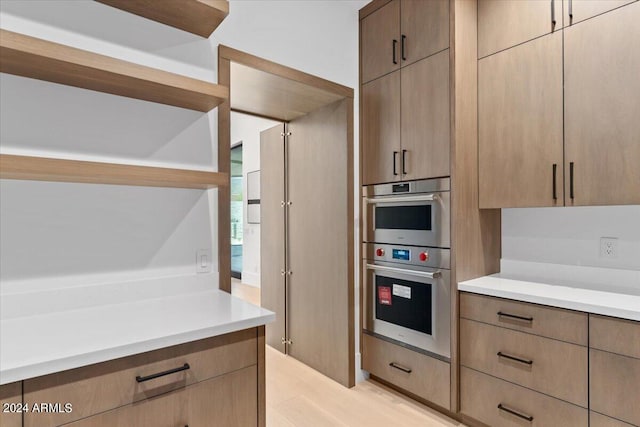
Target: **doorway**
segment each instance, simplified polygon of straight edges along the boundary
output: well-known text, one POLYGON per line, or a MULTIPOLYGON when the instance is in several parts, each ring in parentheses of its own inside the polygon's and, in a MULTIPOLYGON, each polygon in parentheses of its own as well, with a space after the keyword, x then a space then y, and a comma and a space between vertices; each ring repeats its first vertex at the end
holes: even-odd
POLYGON ((242 280, 243 261, 243 248, 244 216, 244 193, 243 160, 243 145, 241 141, 231 146, 230 163, 230 199, 231 237, 231 277, 237 279, 242 280))
MULTIPOLYGON (((278 125, 262 132, 261 140, 260 191, 260 281, 262 306, 276 312, 276 322, 267 326, 267 343, 272 347, 299 360, 349 388, 355 384, 353 171, 353 89, 223 46, 219 46, 218 83, 230 87, 230 100, 218 108, 218 155, 220 172, 231 172, 231 130, 233 126, 232 114, 241 113, 277 121, 278 125)), ((230 292, 231 288, 231 255, 230 236, 232 215, 229 211, 231 192, 223 187, 219 191, 219 243, 220 289, 230 292)), ((245 249, 248 233, 243 229, 245 249)), ((243 254, 243 264, 247 261, 246 249, 243 254)), ((243 139, 243 155, 248 151, 243 139)))

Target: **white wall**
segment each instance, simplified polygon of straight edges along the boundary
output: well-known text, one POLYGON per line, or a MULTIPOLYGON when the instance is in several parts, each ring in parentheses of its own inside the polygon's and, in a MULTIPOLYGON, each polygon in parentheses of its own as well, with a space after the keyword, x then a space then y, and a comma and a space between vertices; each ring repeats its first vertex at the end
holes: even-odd
POLYGON ((278 122, 253 116, 231 112, 231 146, 242 141, 243 147, 243 192, 244 196, 243 205, 243 251, 242 282, 249 285, 260 287, 260 224, 251 224, 247 222, 247 173, 260 169, 260 132, 277 125, 278 122))
POLYGON ((628 206, 584 207, 517 209, 502 209, 502 258, 516 260, 636 270, 640 270, 640 205, 628 206), (618 237, 618 259, 605 259, 600 256, 600 237, 618 237))

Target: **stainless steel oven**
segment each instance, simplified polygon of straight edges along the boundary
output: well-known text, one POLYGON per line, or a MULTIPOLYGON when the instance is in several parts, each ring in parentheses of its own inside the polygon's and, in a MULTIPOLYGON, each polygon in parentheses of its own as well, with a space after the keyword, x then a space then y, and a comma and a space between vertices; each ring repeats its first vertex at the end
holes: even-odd
POLYGON ((451 299, 450 290, 449 249, 367 243, 363 246, 367 257, 364 265, 365 331, 400 344, 411 346, 446 360, 450 358, 450 307, 451 299))
POLYGON ((382 243, 450 248, 450 178, 444 178, 391 184, 384 184, 365 187, 363 202, 365 241, 382 243))

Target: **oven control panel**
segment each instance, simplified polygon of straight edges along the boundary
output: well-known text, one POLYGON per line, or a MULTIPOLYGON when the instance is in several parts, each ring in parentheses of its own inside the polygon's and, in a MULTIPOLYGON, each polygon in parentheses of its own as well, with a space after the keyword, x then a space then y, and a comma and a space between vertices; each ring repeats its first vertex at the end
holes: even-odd
POLYGON ((441 248, 429 247, 405 246, 371 243, 365 244, 366 258, 373 261, 382 261, 420 266, 446 268, 450 268, 450 250, 441 248))
POLYGON ((399 249, 393 248, 392 251, 392 259, 397 260, 411 261, 411 250, 403 249, 399 249))

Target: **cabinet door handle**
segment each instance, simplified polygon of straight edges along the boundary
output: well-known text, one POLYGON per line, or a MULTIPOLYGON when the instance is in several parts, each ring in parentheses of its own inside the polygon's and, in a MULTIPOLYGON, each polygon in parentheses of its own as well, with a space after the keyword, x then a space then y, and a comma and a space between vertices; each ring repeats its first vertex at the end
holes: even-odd
POLYGON ((534 362, 532 360, 524 359, 504 353, 500 351, 497 353, 497 357, 504 358, 524 364, 531 366, 534 362))
POLYGON ((405 367, 394 362, 390 362, 392 363, 389 363, 389 366, 402 371, 406 373, 411 373, 413 369, 405 367))
POLYGON ((407 174, 406 169, 406 155, 407 151, 408 150, 404 149, 402 151, 402 174, 405 175, 407 174))
POLYGON ((554 163, 553 166, 553 199, 556 200, 557 200, 557 184, 556 180, 557 168, 557 164, 554 163))
POLYGON ((570 162, 570 198, 573 199, 574 199, 574 162, 570 162))
POLYGON ((572 6, 572 0, 569 0, 568 7, 568 13, 570 20, 570 25, 572 22, 573 17, 572 6))
POLYGON ((403 61, 406 61, 407 59, 405 53, 405 43, 406 37, 407 36, 403 35, 401 37, 401 56, 403 61))
POLYGON ((393 64, 398 64, 397 60, 396 59, 396 46, 398 42, 396 39, 393 39, 392 46, 392 58, 393 64))
POLYGON ((500 403, 497 407, 498 409, 518 417, 521 418, 530 422, 533 421, 534 417, 509 408, 500 403))
POLYGON ((397 151, 393 151, 393 175, 396 176, 398 175, 396 166, 396 162, 398 153, 397 151))
POLYGON ((501 311, 497 312, 498 317, 504 317, 508 318, 522 321, 532 323, 534 319, 532 318, 534 317, 527 317, 505 313, 501 311))
POLYGON ((555 27, 556 23, 555 12, 555 0, 551 0, 551 17, 552 27, 555 27))
POLYGON ((186 362, 183 366, 165 371, 158 373, 142 377, 143 376, 136 376, 136 381, 139 383, 155 379, 161 377, 176 373, 190 369, 190 365, 186 362))

